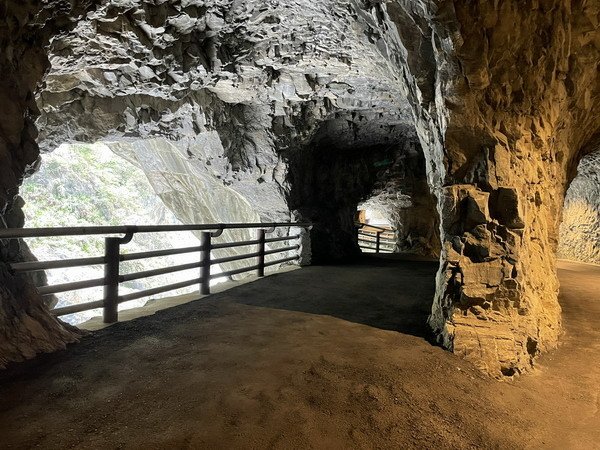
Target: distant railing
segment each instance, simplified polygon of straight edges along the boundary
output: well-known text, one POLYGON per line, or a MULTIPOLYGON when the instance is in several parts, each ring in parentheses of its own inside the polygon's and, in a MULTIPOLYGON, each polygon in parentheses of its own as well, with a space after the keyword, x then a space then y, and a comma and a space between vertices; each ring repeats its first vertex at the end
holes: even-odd
POLYGON ((396 229, 391 227, 387 228, 363 223, 356 223, 359 248, 363 249, 372 250, 376 253, 393 253, 396 245, 396 229))
POLYGON ((118 321, 118 305, 125 302, 164 293, 198 284, 202 295, 210 294, 210 281, 216 278, 227 277, 255 270, 259 277, 264 277, 266 267, 301 259, 299 254, 300 242, 271 250, 266 250, 266 244, 288 241, 299 241, 301 234, 287 236, 267 238, 266 234, 271 233, 278 228, 300 228, 309 229, 313 226, 309 223, 232 223, 224 224, 168 225, 138 226, 108 226, 41 228, 0 229, 0 239, 10 239, 44 237, 106 235, 124 234, 124 237, 105 236, 105 256, 61 260, 22 262, 10 264, 16 273, 23 273, 54 269, 104 265, 104 276, 100 278, 48 286, 37 286, 38 292, 43 296, 95 287, 104 286, 104 294, 101 300, 57 308, 51 311, 56 317, 99 308, 103 308, 103 319, 105 323, 113 323, 118 321), (201 231, 199 246, 124 254, 120 252, 120 246, 129 243, 136 233, 176 232, 174 231, 201 231), (199 277, 189 280, 119 296, 119 283, 188 270, 199 267, 199 277), (120 275, 120 262, 164 256, 185 254, 199 252, 199 262, 190 263, 120 275), (212 244, 212 238, 220 237, 225 229, 257 229, 257 239, 253 240, 212 244), (211 266, 256 257, 256 265, 211 275, 211 266), (214 259, 210 256, 212 250, 248 246, 256 246, 256 251, 250 253, 214 259), (265 256, 296 250, 296 255, 266 262, 265 256))

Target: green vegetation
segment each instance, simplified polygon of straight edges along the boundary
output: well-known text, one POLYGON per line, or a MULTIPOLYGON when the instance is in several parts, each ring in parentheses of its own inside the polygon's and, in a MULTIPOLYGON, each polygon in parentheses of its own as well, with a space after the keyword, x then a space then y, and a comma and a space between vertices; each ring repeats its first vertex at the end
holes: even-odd
MULTIPOLYGON (((116 155, 104 144, 88 145, 64 145, 50 154, 44 155, 41 169, 24 183, 21 193, 25 201, 26 227, 44 227, 139 224, 175 224, 180 223, 154 192, 143 171, 116 155)), ((27 239, 32 251, 41 260, 101 256, 104 251, 104 237, 61 237, 62 238, 27 239)), ((164 233, 148 235, 137 235, 131 243, 123 247, 123 252, 134 252, 197 245, 198 240, 190 233, 164 233)), ((85 268, 48 271, 49 283, 55 284, 102 276, 102 266, 85 268)), ((188 262, 179 257, 176 262, 170 258, 157 258, 123 264, 122 273, 132 272, 188 262)), ((59 306, 101 299, 101 288, 60 295, 59 306)), ((157 277, 152 279, 130 282, 122 287, 123 292, 144 289, 165 283, 165 278, 157 277)), ((192 278, 198 274, 181 273, 176 276, 169 276, 168 283, 192 278)), ((89 313, 81 313, 70 319, 73 324, 91 317, 89 313)), ((189 255, 192 260, 198 255, 189 255)))

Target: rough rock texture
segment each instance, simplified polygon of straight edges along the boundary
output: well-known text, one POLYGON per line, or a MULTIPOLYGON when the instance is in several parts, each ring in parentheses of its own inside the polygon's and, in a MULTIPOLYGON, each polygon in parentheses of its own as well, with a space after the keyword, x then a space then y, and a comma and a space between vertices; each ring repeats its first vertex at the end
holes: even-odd
POLYGON ((427 176, 423 151, 417 139, 412 140, 408 139, 403 143, 401 151, 397 151, 395 160, 383 162, 389 164, 383 173, 379 175, 373 191, 369 195, 368 199, 358 205, 359 210, 369 209, 378 212, 380 216, 386 219, 397 231, 397 251, 435 257, 439 256, 441 247, 439 236, 439 216, 437 211, 435 199, 432 195, 427 182, 427 176))
MULTIPOLYGON (((181 224, 155 193, 144 172, 126 161, 101 144, 67 144, 43 156, 43 162, 36 173, 25 180, 21 188, 21 195, 25 203, 23 209, 27 227, 80 226, 141 225, 150 224, 173 225, 181 224)), ((41 260, 54 260, 100 256, 104 254, 104 236, 67 236, 56 238, 31 238, 25 240, 34 255, 41 260)), ((166 248, 178 248, 199 245, 198 241, 191 232, 172 232, 168 233, 139 234, 120 249, 125 253, 143 252, 166 248)), ((129 281, 121 284, 119 292, 124 295, 172 283, 182 282, 197 277, 199 270, 193 269, 165 275, 129 281)), ((182 264, 198 262, 198 253, 124 262, 120 266, 121 274, 157 269, 182 264)), ((53 285, 80 280, 101 278, 103 274, 103 264, 82 267, 55 269, 47 272, 47 282, 53 285)), ((100 300, 103 295, 103 286, 87 289, 61 293, 56 295, 57 307, 62 307, 100 300)), ((75 325, 103 314, 101 309, 85 311, 60 317, 62 321, 75 325)), ((138 299, 120 304, 120 310, 144 306, 148 299, 138 299)), ((198 290, 197 285, 152 297, 157 298, 194 292, 198 290)), ((42 285, 44 280, 39 280, 34 284, 42 285)), ((45 274, 42 270, 31 274, 45 274)))
MULTIPOLYGON (((26 2, 8 0, 0 4, 0 93, 0 215, 4 227, 19 226, 22 216, 19 202, 15 203, 19 185, 25 173, 33 169, 38 158, 37 133, 34 122, 38 112, 35 100, 35 91, 49 65, 44 47, 52 35, 69 27, 71 18, 79 17, 89 6, 90 2, 82 1, 60 1, 26 2)), ((55 350, 76 339, 79 332, 66 327, 50 315, 41 298, 31 286, 30 281, 16 276, 11 271, 7 263, 22 259, 27 252, 18 241, 1 241, 0 246, 0 369, 10 361, 17 361, 34 356, 38 352, 55 350)))
MULTIPOLYGON (((397 84, 397 76, 373 40, 376 21, 357 1, 266 1, 244 2, 227 0, 168 2, 136 1, 108 2, 80 23, 73 32, 54 41, 52 49, 53 68, 39 101, 43 114, 38 124, 41 130, 40 141, 45 149, 52 150, 57 144, 72 140, 87 141, 161 137, 169 140, 191 158, 198 161, 197 168, 243 194, 264 219, 287 220, 291 215, 286 200, 290 187, 287 181, 288 154, 325 140, 332 141, 341 149, 393 144, 401 140, 406 124, 412 122, 408 105, 397 84)), ((317 220, 329 218, 307 217, 317 220)))
POLYGON ((442 259, 430 323, 445 346, 475 362, 482 369, 494 375, 512 375, 528 369, 537 353, 555 347, 561 330, 554 257, 563 196, 578 159, 594 145, 600 129, 600 85, 598 67, 600 58, 599 3, 556 0, 529 3, 526 9, 522 2, 508 0, 501 2, 474 1, 416 2, 388 2, 389 17, 396 23, 405 50, 400 56, 422 143, 427 156, 429 180, 437 194, 441 219, 442 259))
MULTIPOLYGON (((11 61, 4 65, 3 90, 7 130, 16 119, 16 126, 1 135, 13 138, 16 146, 2 167, 14 169, 3 178, 6 203, 15 197, 21 177, 35 168, 38 154, 35 137, 46 151, 68 141, 137 141, 161 137, 194 162, 197 170, 243 195, 263 220, 284 220, 306 218, 326 223, 331 219, 326 208, 315 208, 316 214, 302 216, 290 211, 288 200, 293 197, 288 180, 288 154, 334 138, 339 148, 364 149, 402 142, 406 124, 411 122, 409 106, 399 87, 393 66, 386 58, 385 42, 380 39, 374 10, 368 3, 356 2, 258 1, 253 3, 227 0, 167 2, 125 1, 105 2, 79 22, 71 33, 59 34, 65 24, 50 18, 49 10, 62 19, 78 18, 82 5, 60 7, 48 2, 43 13, 35 17, 36 8, 23 5, 17 12, 13 1, 4 6, 10 27, 2 30, 2 57, 11 61), (52 69, 38 98, 43 115, 38 122, 39 138, 33 123, 37 113, 33 92, 48 64, 42 47, 50 35, 56 35, 51 48, 52 69), (39 38, 23 41, 38 19, 43 25, 39 38), (25 46, 16 53, 14 43, 25 46)), ((326 238, 335 242, 337 234, 348 233, 353 224, 344 220, 327 226, 333 228, 326 238)), ((371 173, 355 199, 355 203, 371 190, 377 174, 371 173)), ((355 240, 346 240, 347 247, 337 253, 338 258, 357 246, 355 240)), ((4 256, 3 261, 21 257, 17 247, 13 256, 4 256)), ((340 202, 346 197, 344 191, 336 191, 340 202)), ((63 337, 57 337, 56 346, 62 345, 63 337)), ((21 215, 17 204, 14 215, 21 215)), ((323 248, 334 249, 328 242, 323 248)), ((7 333, 7 341, 15 340, 7 333)))
POLYGON ((577 175, 570 185, 565 200, 559 239, 558 256, 562 258, 591 263, 600 264, 600 150, 583 158, 578 167, 577 175))
MULTIPOLYGON (((54 40, 52 50, 53 70, 42 93, 41 142, 47 150, 64 141, 167 139, 204 172, 243 195, 263 219, 304 217, 316 221, 312 239, 316 257, 350 256, 357 251, 351 223, 357 204, 395 184, 380 165, 383 160, 397 161, 416 133, 424 153, 427 181, 436 200, 440 221, 441 263, 430 323, 444 346, 471 360, 490 374, 510 376, 528 369, 537 353, 555 347, 561 330, 554 259, 564 194, 580 158, 600 144, 599 9, 598 2, 558 0, 539 1, 375 0, 282 1, 194 0, 161 2, 134 0, 108 1, 80 22, 75 30, 54 40)), ((18 151, 4 166, 16 168, 6 180, 7 200, 36 153, 33 122, 19 119, 18 151)), ((5 79, 19 79, 31 91, 43 72, 10 70, 5 79)), ((27 107, 33 110, 33 95, 12 99, 17 110, 6 110, 13 120, 27 107)), ((436 214, 426 213, 429 229, 436 214)))
MULTIPOLYGON (((257 223, 261 221, 261 217, 244 196, 220 182, 220 180, 207 174, 197 160, 185 158, 180 149, 165 139, 156 138, 136 141, 118 142, 106 142, 107 146, 114 152, 132 163, 144 172, 156 194, 182 223, 257 223)), ((213 243, 254 240, 257 236, 257 230, 239 229, 241 230, 226 230, 221 236, 213 238, 213 243)), ((218 249, 211 252, 214 258, 219 258, 247 254, 249 251, 248 247, 236 247, 225 249, 218 249)), ((224 272, 256 264, 255 258, 219 264, 224 272)), ((267 262, 293 255, 289 252, 266 256, 267 262)), ((287 235, 289 230, 281 227, 274 231, 275 235, 287 235)), ((193 232, 199 239, 201 232, 193 232)), ((267 251, 271 248, 272 244, 266 244, 267 251)), ((250 274, 243 274, 236 277, 244 277, 250 274)), ((268 267, 271 270, 278 267, 268 267)))

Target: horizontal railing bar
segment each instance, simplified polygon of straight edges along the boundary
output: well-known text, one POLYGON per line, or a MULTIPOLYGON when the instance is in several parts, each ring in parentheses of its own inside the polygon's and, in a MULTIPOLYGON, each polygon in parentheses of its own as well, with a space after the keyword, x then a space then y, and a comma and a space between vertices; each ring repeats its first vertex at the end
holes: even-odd
POLYGON ((180 282, 167 285, 160 287, 149 289, 125 295, 119 297, 118 303, 123 303, 129 301, 162 293, 170 291, 187 287, 201 282, 201 278, 180 282))
POLYGON ((105 283, 104 277, 99 279, 93 279, 75 282, 61 284, 48 286, 42 286, 37 288, 40 295, 48 295, 57 293, 77 290, 100 286, 103 286, 105 283))
POLYGON ((217 274, 211 274, 210 277, 212 279, 231 276, 258 269, 259 267, 258 265, 254 265, 245 268, 237 269, 217 274))
MULTIPOLYGON (((378 236, 374 235, 361 234, 360 236, 359 234, 359 239, 362 238, 376 239, 377 237, 378 236)), ((388 237, 380 236, 379 239, 382 240, 392 240, 396 238, 395 236, 393 237, 388 237)))
MULTIPOLYGON (((376 250, 376 247, 374 246, 359 245, 360 248, 376 250)), ((380 251, 382 251, 384 250, 393 252, 393 247, 386 247, 380 246, 380 251)))
POLYGON ((197 231, 235 229, 271 228, 294 227, 308 228, 313 225, 309 223, 289 223, 277 222, 275 223, 229 223, 207 224, 181 225, 134 225, 112 226, 93 226, 71 227, 33 228, 10 228, 0 229, 0 239, 7 239, 37 237, 51 237, 85 235, 103 235, 116 234, 139 233, 165 232, 184 231, 197 231))
MULTIPOLYGON (((359 244, 359 247, 363 248, 376 249, 376 247, 375 245, 371 246, 362 244, 359 244)), ((380 249, 393 249, 393 246, 386 246, 380 245, 380 249)))
MULTIPOLYGON (((372 242, 364 244, 360 242, 357 244, 362 247, 371 248, 376 248, 377 246, 378 245, 374 242, 372 242), (371 244, 373 245, 368 245, 371 244)), ((395 244, 387 244, 379 243, 379 247, 382 248, 393 248, 397 245, 395 244)))
MULTIPOLYGON (((219 264, 241 260, 260 256, 260 252, 251 253, 242 255, 238 255, 211 260, 211 264, 219 264)), ((278 253, 299 249, 300 248, 299 244, 294 246, 291 246, 265 251, 265 256, 278 253)))
MULTIPOLYGON (((397 241, 380 239, 379 243, 380 242, 382 244, 386 244, 395 245, 397 241)), ((364 239, 359 237, 358 240, 364 242, 375 243, 378 241, 374 240, 364 239)))
MULTIPOLYGON (((238 242, 226 243, 213 244, 211 248, 213 249, 217 249, 230 248, 244 246, 255 245, 259 244, 260 240, 250 240, 248 241, 242 241, 238 242)), ((265 243, 270 243, 283 241, 296 239, 300 237, 300 235, 292 235, 294 236, 277 237, 265 239, 265 243)))
MULTIPOLYGON (((387 242, 379 241, 379 244, 382 245, 389 245, 394 246, 396 245, 396 241, 391 242, 387 242)), ((366 242, 366 243, 375 245, 378 243, 375 241, 368 241, 364 239, 359 239, 358 242, 366 242)))
POLYGON ((135 253, 123 254, 120 255, 120 261, 122 262, 143 259, 154 257, 166 256, 197 252, 201 250, 201 246, 192 246, 194 247, 189 247, 174 249, 168 249, 135 253))
POLYGON ((285 252, 293 250, 297 250, 301 248, 300 247, 299 245, 295 245, 293 246, 289 246, 265 251, 265 255, 269 255, 278 253, 285 252))
POLYGON ((270 243, 297 239, 301 237, 300 235, 294 235, 292 236, 277 237, 269 238, 265 239, 265 243, 270 243))
MULTIPOLYGON (((364 240, 366 239, 375 241, 377 238, 376 236, 368 235, 359 235, 358 239, 362 239, 364 240)), ((379 237, 380 241, 394 241, 395 243, 396 237, 379 237)))
POLYGON ((394 232, 380 232, 372 231, 374 232, 359 230, 359 234, 361 234, 369 236, 375 236, 378 234, 383 237, 386 236, 394 236, 397 234, 394 232))
MULTIPOLYGON (((359 235, 358 239, 359 241, 376 242, 378 238, 369 236, 367 237, 360 237, 359 235)), ((395 243, 397 241, 394 239, 388 239, 380 238, 379 241, 382 242, 391 242, 395 243)))
POLYGON ((134 280, 172 273, 201 267, 201 263, 199 261, 197 262, 184 264, 156 269, 127 274, 119 276, 119 282, 122 283, 134 280))
POLYGON ((16 272, 30 272, 44 270, 63 268, 86 266, 92 265, 105 264, 105 257, 91 257, 89 258, 81 258, 65 260, 37 261, 14 263, 10 265, 16 272))
POLYGON ((363 227, 366 227, 375 229, 383 231, 391 231, 394 229, 392 228, 386 228, 373 225, 360 222, 356 224, 359 225, 363 227))
POLYGON ((265 267, 266 267, 282 263, 294 260, 297 260, 301 258, 297 255, 296 256, 290 257, 285 258, 265 263, 265 267))
POLYGON ((230 248, 244 246, 255 245, 259 243, 259 240, 251 240, 249 241, 242 241, 230 243, 226 243, 214 244, 210 247, 213 249, 217 249, 230 248))
POLYGON ((61 316, 80 312, 100 308, 102 308, 104 304, 104 300, 100 300, 81 304, 72 305, 51 310, 51 313, 56 316, 61 316))
POLYGON ((259 252, 255 252, 253 253, 245 254, 241 255, 237 255, 229 257, 225 257, 217 259, 211 260, 211 264, 217 265, 218 264, 226 263, 255 257, 258 257, 260 253, 259 252))

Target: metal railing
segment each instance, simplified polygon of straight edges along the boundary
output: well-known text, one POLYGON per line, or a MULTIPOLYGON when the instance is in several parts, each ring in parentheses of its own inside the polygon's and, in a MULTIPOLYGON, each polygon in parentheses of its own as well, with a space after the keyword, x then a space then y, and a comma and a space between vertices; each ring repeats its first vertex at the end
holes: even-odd
POLYGON ((362 223, 357 223, 357 236, 359 247, 362 249, 372 250, 376 253, 393 253, 396 245, 396 234, 397 230, 392 227, 388 228, 362 223))
POLYGON ((125 234, 121 237, 109 236, 105 237, 104 256, 60 260, 21 262, 11 264, 12 269, 19 274, 45 270, 104 265, 104 276, 100 278, 54 285, 37 286, 38 291, 42 296, 103 286, 104 290, 102 299, 95 301, 58 308, 51 310, 54 315, 61 316, 103 307, 103 319, 105 323, 113 323, 118 321, 118 305, 124 302, 152 296, 198 284, 202 295, 210 294, 210 281, 215 278, 228 277, 255 270, 260 278, 265 275, 265 268, 271 266, 300 259, 300 242, 267 251, 266 244, 288 241, 299 241, 301 234, 267 238, 266 234, 274 232, 278 228, 300 228, 309 229, 313 226, 309 223, 231 223, 224 224, 168 225, 142 226, 108 226, 41 228, 0 229, 0 239, 14 239, 48 237, 106 235, 125 234), (122 254, 121 246, 130 242, 136 233, 176 232, 177 231, 200 231, 200 246, 122 254), (130 281, 188 270, 199 268, 199 276, 193 279, 144 290, 124 295, 119 295, 119 284, 130 281), (164 256, 188 254, 196 252, 200 255, 198 262, 184 264, 120 275, 120 263, 124 262, 164 256), (253 240, 212 244, 212 239, 220 236, 225 230, 257 229, 257 238, 253 240), (212 275, 210 266, 243 260, 256 257, 257 264, 212 275), (255 246, 257 251, 244 254, 212 259, 211 250, 255 246), (264 257, 294 250, 296 255, 266 262, 264 257))

